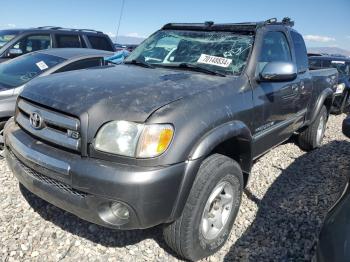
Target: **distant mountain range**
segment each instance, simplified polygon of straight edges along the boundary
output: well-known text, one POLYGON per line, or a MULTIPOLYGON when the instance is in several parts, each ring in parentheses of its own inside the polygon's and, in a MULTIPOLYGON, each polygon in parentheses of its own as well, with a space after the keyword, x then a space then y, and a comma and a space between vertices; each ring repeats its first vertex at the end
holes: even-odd
POLYGON ((347 56, 350 56, 350 51, 341 48, 335 47, 310 47, 309 49, 308 47, 308 52, 311 53, 320 53, 331 54, 335 54, 347 56))
POLYGON ((139 37, 123 36, 118 36, 117 40, 114 36, 114 38, 111 38, 114 43, 123 44, 127 45, 128 44, 132 45, 139 44, 144 40, 145 40, 145 38, 139 37))

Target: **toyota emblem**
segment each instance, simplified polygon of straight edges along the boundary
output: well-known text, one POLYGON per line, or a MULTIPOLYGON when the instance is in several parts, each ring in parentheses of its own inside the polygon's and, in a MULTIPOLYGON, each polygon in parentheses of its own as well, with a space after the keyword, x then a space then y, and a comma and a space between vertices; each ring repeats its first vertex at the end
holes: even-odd
POLYGON ((35 129, 41 129, 43 126, 43 120, 41 116, 38 112, 34 112, 30 114, 30 119, 29 117, 30 125, 35 129))

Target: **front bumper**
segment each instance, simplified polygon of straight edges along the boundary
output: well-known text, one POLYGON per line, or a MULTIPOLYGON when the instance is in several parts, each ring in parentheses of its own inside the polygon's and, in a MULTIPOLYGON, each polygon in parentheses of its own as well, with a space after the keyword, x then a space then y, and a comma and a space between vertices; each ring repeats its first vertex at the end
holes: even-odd
POLYGON ((11 119, 5 128, 5 154, 8 165, 21 184, 36 195, 52 204, 78 216, 85 220, 107 227, 119 229, 125 229, 148 228, 163 223, 170 222, 174 219, 173 214, 183 178, 190 165, 198 165, 195 161, 168 166, 164 166, 151 168, 125 165, 91 158, 86 158, 79 155, 61 150, 40 142, 21 130, 11 119), (130 217, 127 223, 121 224, 114 218, 110 206, 114 201, 119 201, 129 208, 130 217))

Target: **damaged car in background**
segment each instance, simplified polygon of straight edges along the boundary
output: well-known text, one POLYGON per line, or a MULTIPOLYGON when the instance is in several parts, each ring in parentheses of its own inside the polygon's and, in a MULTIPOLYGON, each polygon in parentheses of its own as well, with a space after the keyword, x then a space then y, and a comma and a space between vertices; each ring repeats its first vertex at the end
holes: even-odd
POLYGON ((51 49, 33 52, 0 64, 0 157, 3 157, 3 129, 7 120, 14 115, 16 102, 18 94, 22 91, 26 84, 38 77, 43 77, 48 75, 57 73, 83 69, 94 67, 103 66, 107 64, 104 60, 105 57, 109 57, 113 55, 113 52, 92 49, 68 48, 63 49, 51 49))
POLYGON ((350 58, 336 56, 322 55, 316 56, 309 56, 309 64, 311 69, 334 68, 338 70, 339 75, 338 84, 335 90, 335 96, 332 109, 332 113, 340 114, 346 111, 349 106, 350 86, 350 58))

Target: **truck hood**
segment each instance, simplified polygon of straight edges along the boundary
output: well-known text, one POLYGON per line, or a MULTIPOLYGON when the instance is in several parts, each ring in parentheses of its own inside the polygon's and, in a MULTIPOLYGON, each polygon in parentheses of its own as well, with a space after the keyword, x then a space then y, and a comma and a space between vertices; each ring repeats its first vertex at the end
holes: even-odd
POLYGON ((49 76, 36 79, 27 84, 21 96, 38 103, 75 116, 81 116, 87 112, 89 119, 102 119, 106 122, 112 120, 125 120, 139 122, 143 122, 157 109, 176 100, 225 84, 232 77, 224 77, 208 75, 201 73, 186 71, 166 69, 154 69, 144 68, 133 65, 119 65, 119 66, 82 70, 56 74, 49 76))

